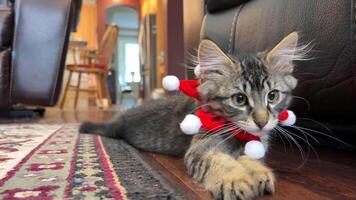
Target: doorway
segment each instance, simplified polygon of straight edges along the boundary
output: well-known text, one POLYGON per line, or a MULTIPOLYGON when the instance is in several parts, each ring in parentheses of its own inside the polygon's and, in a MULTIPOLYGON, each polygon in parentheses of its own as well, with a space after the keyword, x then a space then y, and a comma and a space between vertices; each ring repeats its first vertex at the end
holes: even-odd
POLYGON ((139 19, 138 12, 134 9, 128 6, 120 5, 115 5, 107 8, 107 24, 115 24, 119 27, 119 31, 117 43, 117 48, 113 57, 112 65, 113 71, 116 74, 115 79, 116 95, 118 99, 118 103, 126 106, 124 107, 131 107, 135 105, 139 97, 139 92, 141 80, 139 56, 138 33, 138 29, 139 19))

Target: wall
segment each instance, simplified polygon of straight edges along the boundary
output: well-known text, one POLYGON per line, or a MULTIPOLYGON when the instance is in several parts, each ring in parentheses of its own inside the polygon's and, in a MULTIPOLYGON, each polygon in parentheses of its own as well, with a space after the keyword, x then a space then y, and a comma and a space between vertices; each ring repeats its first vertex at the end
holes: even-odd
POLYGON ((176 76, 180 79, 185 79, 185 74, 184 57, 185 53, 184 46, 184 32, 183 34, 184 29, 183 14, 183 0, 176 1, 168 0, 166 6, 166 11, 165 9, 166 17, 166 24, 165 22, 166 30, 166 42, 165 46, 166 52, 166 59, 165 59, 167 74, 171 74, 176 76))
POLYGON ((83 3, 80 15, 80 20, 76 32, 72 34, 72 36, 75 40, 79 40, 82 39, 88 42, 87 48, 92 49, 97 49, 98 46, 97 41, 97 7, 95 3, 83 3))
POLYGON ((156 73, 157 81, 157 87, 159 88, 163 87, 161 83, 163 78, 166 74, 167 69, 166 68, 166 62, 165 64, 166 56, 166 16, 166 10, 167 0, 140 0, 141 8, 141 18, 150 13, 156 14, 157 36, 157 46, 156 44, 157 50, 156 54, 157 56, 157 70, 156 68, 157 75, 156 73))
POLYGON ((157 57, 157 80, 157 86, 158 88, 162 88, 162 80, 163 78, 166 74, 165 58, 166 52, 165 48, 166 44, 166 12, 165 14, 166 6, 166 1, 168 0, 160 0, 157 6, 157 57))
POLYGON ((131 7, 137 10, 138 12, 140 9, 140 1, 138 0, 97 0, 97 7, 98 11, 97 15, 98 27, 98 38, 102 38, 103 35, 105 31, 106 19, 107 16, 106 9, 112 6, 117 5, 126 5, 131 7))
POLYGON ((183 2, 180 0, 140 0, 141 8, 141 15, 142 17, 149 13, 156 13, 157 25, 157 79, 158 87, 162 87, 161 83, 162 79, 165 75, 170 74, 175 75, 182 79, 186 78, 185 77, 185 70, 183 65, 184 61, 184 52, 183 29, 183 2))
POLYGON ((162 0, 140 0, 141 10, 140 8, 141 14, 142 18, 143 17, 148 14, 151 13, 157 13, 157 4, 162 0))
MULTIPOLYGON (((204 4, 203 0, 193 0, 195 1, 188 0, 184 0, 184 6, 183 4, 184 10, 183 8, 184 14, 183 18, 184 20, 184 48, 186 56, 185 57, 185 63, 189 66, 193 66, 195 65, 194 60, 192 63, 192 59, 188 54, 188 53, 193 55, 196 56, 200 41, 200 31, 202 23, 204 16, 204 4)), ((186 70, 187 73, 186 76, 189 79, 194 79, 195 77, 193 70, 186 70)))

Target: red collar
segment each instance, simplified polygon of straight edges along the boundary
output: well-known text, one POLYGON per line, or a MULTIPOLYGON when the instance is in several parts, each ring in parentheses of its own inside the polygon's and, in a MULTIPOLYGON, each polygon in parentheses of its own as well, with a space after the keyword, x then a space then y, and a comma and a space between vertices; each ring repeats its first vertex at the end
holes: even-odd
MULTIPOLYGON (((200 118, 202 124, 202 128, 206 130, 207 131, 218 131, 228 123, 230 122, 221 117, 215 115, 203 109, 200 109, 194 114, 200 118)), ((233 134, 236 139, 240 141, 247 142, 254 140, 260 141, 260 137, 254 135, 245 131, 235 129, 231 129, 230 133, 233 134)))
MULTIPOLYGON (((202 128, 206 130, 207 131, 218 131, 228 123, 230 122, 221 117, 209 112, 202 108, 198 110, 194 114, 200 118, 202 124, 202 128)), ((179 87, 180 91, 184 93, 186 95, 194 98, 201 102, 201 98, 197 89, 197 88, 200 84, 198 80, 181 80, 180 83, 179 87)), ((234 130, 230 130, 231 134, 234 134, 235 138, 240 141, 246 142, 254 140, 260 141, 260 137, 259 137, 247 132, 235 129, 232 129, 234 130)))

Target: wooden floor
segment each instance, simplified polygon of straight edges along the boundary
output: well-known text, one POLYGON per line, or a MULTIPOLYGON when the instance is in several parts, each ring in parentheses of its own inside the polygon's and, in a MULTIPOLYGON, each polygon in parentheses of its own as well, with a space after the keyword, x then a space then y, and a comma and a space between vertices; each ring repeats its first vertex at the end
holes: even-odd
MULTIPOLYGON (((276 185, 276 194, 262 199, 285 200, 341 200, 356 199, 356 155, 352 153, 344 152, 318 147, 316 149, 318 153, 318 158, 313 152, 305 162, 301 159, 300 152, 296 149, 290 148, 288 144, 286 150, 282 144, 274 143, 267 157, 267 164, 274 169, 278 177, 276 185)), ((193 182, 191 178, 186 174, 184 166, 181 159, 149 153, 142 152, 142 156, 152 167, 160 172, 174 185, 179 189, 185 192, 189 199, 201 199, 206 200, 211 199, 211 195, 203 190, 203 188, 193 182)), ((105 111, 95 109, 84 111, 72 111, 74 110, 61 111, 57 109, 48 109, 44 118, 35 120, 31 119, 28 122, 36 121, 50 123, 63 123, 80 122, 86 120, 97 121, 110 119, 116 111, 109 110, 105 111)), ((15 122, 13 119, 9 121, 15 122)))

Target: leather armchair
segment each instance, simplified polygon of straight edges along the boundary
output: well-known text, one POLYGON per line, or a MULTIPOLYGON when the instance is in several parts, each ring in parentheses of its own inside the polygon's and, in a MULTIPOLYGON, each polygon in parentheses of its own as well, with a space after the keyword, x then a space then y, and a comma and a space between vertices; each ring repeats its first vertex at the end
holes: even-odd
MULTIPOLYGON (((305 43, 312 42, 313 49, 309 56, 313 59, 296 63, 295 76, 299 79, 299 84, 294 94, 298 96, 294 100, 292 109, 296 111, 299 117, 307 117, 321 122, 326 125, 341 137, 345 135, 354 135, 356 128, 356 120, 353 116, 356 109, 356 44, 355 27, 356 1, 344 0, 205 0, 205 7, 199 12, 205 12, 201 30, 201 38, 208 38, 216 42, 224 51, 233 54, 257 52, 263 51, 272 47, 286 35, 294 31, 298 31, 302 37, 300 42, 305 43), (309 102, 310 108, 304 100, 298 97, 304 98, 309 102)), ((322 127, 314 122, 309 123, 305 120, 300 120, 304 126, 315 128, 322 127)))
POLYGON ((52 106, 57 102, 60 93, 66 55, 70 32, 75 26, 80 8, 81 0, 20 0, 12 1, 0 0, 0 108, 3 109, 18 103, 35 105, 52 106))

